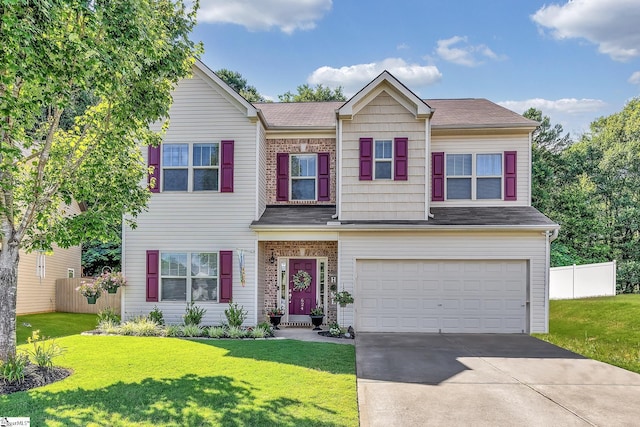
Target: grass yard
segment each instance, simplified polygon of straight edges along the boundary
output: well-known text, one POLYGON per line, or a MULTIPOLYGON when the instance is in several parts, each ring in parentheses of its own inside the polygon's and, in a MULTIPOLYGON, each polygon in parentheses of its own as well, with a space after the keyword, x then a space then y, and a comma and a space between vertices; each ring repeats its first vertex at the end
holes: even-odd
POLYGON ((30 337, 33 330, 40 330, 40 335, 53 338, 68 336, 95 329, 98 323, 96 314, 60 313, 45 313, 39 314, 17 316, 17 325, 16 332, 18 344, 23 344, 27 342, 27 338, 30 337), (31 327, 24 326, 24 323, 30 324, 31 327))
POLYGON ((550 334, 536 334, 537 337, 590 358, 598 360, 636 372, 640 373, 640 295, 617 295, 619 296, 570 300, 556 300, 550 301, 550 334))
POLYGON ((0 396, 1 415, 11 417, 30 416, 32 425, 63 426, 276 426, 358 426, 355 367, 355 351, 353 346, 328 343, 317 343, 288 340, 187 340, 172 338, 73 335, 57 339, 57 343, 66 348, 66 354, 56 360, 56 364, 73 370, 74 374, 62 381, 29 391, 0 396))

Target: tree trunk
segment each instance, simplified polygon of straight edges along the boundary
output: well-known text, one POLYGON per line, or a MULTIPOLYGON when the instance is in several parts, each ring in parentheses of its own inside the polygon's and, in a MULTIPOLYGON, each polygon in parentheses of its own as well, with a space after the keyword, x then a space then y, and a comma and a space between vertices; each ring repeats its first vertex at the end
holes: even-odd
POLYGON ((0 250, 0 361, 6 361, 8 356, 16 355, 16 320, 17 270, 19 259, 19 250, 17 245, 8 245, 0 250))

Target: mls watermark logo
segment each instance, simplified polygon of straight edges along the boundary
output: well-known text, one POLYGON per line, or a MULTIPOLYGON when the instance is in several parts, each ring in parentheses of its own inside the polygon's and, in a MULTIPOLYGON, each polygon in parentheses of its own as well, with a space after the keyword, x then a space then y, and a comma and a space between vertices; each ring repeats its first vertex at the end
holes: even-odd
POLYGON ((0 427, 12 427, 17 426, 26 427, 30 426, 30 417, 0 417, 0 427))

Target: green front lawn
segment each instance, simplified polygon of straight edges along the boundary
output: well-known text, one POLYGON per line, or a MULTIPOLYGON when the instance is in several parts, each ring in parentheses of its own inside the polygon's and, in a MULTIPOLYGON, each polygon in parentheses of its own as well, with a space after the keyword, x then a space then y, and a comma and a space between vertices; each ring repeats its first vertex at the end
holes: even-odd
POLYGON ((187 340, 168 338, 75 335, 57 339, 57 343, 66 348, 65 355, 56 360, 56 364, 73 369, 74 374, 64 380, 44 387, 0 397, 1 416, 30 416, 32 425, 123 426, 341 426, 358 426, 358 412, 356 396, 355 353, 353 346, 328 343, 316 343, 287 340, 187 340))
POLYGON ((98 322, 96 314, 60 313, 48 313, 17 316, 17 325, 16 332, 18 344, 23 344, 27 342, 27 338, 30 337, 33 330, 40 330, 40 336, 55 338, 78 334, 85 331, 95 330, 98 322), (32 325, 31 327, 25 326, 24 323, 32 325))
POLYGON ((640 373, 640 295, 617 295, 619 296, 570 300, 558 300, 550 301, 550 334, 536 334, 537 337, 590 358, 598 360, 636 372, 640 373))

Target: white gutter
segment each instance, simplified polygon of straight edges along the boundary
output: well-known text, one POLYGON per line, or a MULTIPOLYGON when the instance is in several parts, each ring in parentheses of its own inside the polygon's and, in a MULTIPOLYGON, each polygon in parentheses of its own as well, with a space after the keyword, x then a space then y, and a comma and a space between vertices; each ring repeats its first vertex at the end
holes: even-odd
POLYGON ((317 231, 321 232, 332 231, 373 231, 377 232, 386 230, 391 231, 431 231, 435 232, 448 231, 540 231, 546 232, 550 230, 550 225, 532 225, 528 226, 524 225, 490 225, 486 226, 480 225, 466 225, 468 226, 421 224, 408 225, 406 224, 381 224, 377 225, 373 224, 332 224, 324 226, 320 225, 302 225, 280 224, 258 225, 250 225, 250 229, 258 231, 317 231))

